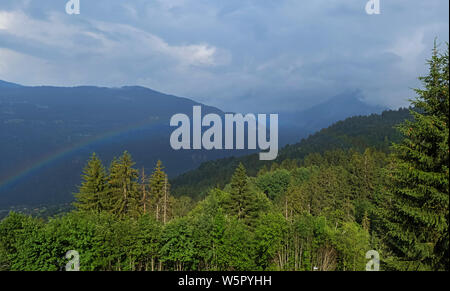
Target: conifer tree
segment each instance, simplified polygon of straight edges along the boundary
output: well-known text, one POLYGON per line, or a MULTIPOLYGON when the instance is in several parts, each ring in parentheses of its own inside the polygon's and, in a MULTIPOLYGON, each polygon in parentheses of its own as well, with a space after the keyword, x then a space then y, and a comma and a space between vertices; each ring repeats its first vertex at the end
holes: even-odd
POLYGON ((245 222, 250 223, 254 219, 256 214, 255 212, 257 207, 256 205, 256 198, 251 192, 249 188, 248 179, 244 165, 241 162, 236 169, 231 179, 231 184, 230 203, 229 207, 232 214, 237 216, 238 220, 245 220, 245 222))
POLYGON ((110 169, 109 182, 112 194, 111 197, 111 208, 112 212, 121 217, 122 217, 128 214, 132 215, 136 215, 140 213, 139 204, 139 190, 137 181, 138 177, 138 170, 133 168, 135 161, 134 163, 131 156, 126 150, 119 160, 114 160, 111 165, 110 169))
POLYGON ((401 264, 394 267, 411 270, 422 269, 449 269, 449 234, 448 230, 449 208, 449 146, 448 142, 449 130, 449 78, 448 47, 447 43, 447 50, 443 53, 438 52, 435 44, 432 57, 428 62, 429 66, 429 75, 419 78, 423 84, 423 89, 416 89, 417 98, 411 101, 415 108, 411 113, 415 116, 413 121, 407 121, 399 128, 404 135, 404 139, 402 143, 394 145, 394 161, 390 174, 392 185, 391 197, 386 197, 392 199, 391 207, 385 214, 384 224, 388 243, 401 264))
POLYGON ((161 161, 159 159, 154 170, 151 176, 149 181, 151 201, 153 202, 153 212, 154 210, 156 220, 166 223, 170 216, 170 200, 170 187, 166 173, 163 170, 164 168, 161 161))
POLYGON ((75 194, 76 200, 75 205, 78 210, 83 211, 90 211, 99 212, 103 210, 106 206, 106 200, 109 193, 109 189, 107 181, 107 175, 105 169, 100 160, 95 153, 93 153, 85 168, 84 168, 82 177, 83 181, 79 189, 79 192, 75 194))

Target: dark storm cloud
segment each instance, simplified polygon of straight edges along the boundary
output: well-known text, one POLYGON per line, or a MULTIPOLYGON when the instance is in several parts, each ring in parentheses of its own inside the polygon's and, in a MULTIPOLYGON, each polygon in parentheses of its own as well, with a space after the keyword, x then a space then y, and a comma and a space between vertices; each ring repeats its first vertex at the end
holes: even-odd
POLYGON ((229 110, 250 112, 301 109, 343 92, 359 90, 367 102, 393 107, 404 105, 413 94, 410 88, 418 85, 416 77, 426 71, 425 60, 429 55, 435 36, 442 42, 448 41, 448 0, 381 0, 381 15, 366 15, 364 8, 367 0, 310 0, 306 1, 290 0, 152 0, 114 0, 81 1, 81 14, 77 16, 64 14, 65 0, 2 0, 0 7, 0 79, 27 84, 75 85, 84 84, 115 86, 138 84, 165 92, 188 97, 229 110))

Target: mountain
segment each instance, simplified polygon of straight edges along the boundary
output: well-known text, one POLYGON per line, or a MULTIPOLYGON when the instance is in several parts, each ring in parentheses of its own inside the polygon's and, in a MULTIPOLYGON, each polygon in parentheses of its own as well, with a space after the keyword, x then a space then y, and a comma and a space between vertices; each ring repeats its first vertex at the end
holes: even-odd
POLYGON ((0 180, 0 208, 12 205, 22 204, 31 205, 43 203, 55 204, 71 201, 76 187, 80 182, 81 171, 92 152, 98 153, 107 167, 113 158, 127 149, 139 163, 135 167, 151 172, 158 159, 162 160, 171 177, 196 167, 202 162, 232 155, 243 154, 249 152, 215 151, 174 151, 170 146, 169 137, 174 128, 169 127, 169 120, 173 114, 184 113, 191 116, 193 105, 202 105, 203 114, 210 113, 224 114, 219 109, 203 105, 188 99, 165 94, 142 87, 105 88, 85 86, 68 88, 43 86, 37 87, 16 86, 6 82, 1 82, 0 93, 0 180))
MULTIPOLYGON (((92 152, 97 152, 107 167, 113 158, 127 149, 138 163, 134 167, 150 172, 158 159, 162 159, 170 178, 196 168, 207 161, 234 156, 240 156, 254 152, 246 150, 210 151, 203 150, 189 151, 173 151, 169 143, 169 135, 175 129, 168 126, 170 117, 178 112, 192 116, 192 106, 201 105, 203 114, 211 113, 224 114, 220 109, 204 105, 189 99, 161 93, 144 87, 134 86, 111 88, 89 86, 71 87, 57 87, 45 86, 31 87, 0 81, 0 162, 0 209, 13 205, 57 204, 71 201, 79 183, 82 169, 92 152)), ((312 108, 294 113, 279 113, 279 146, 298 142, 303 138, 340 119, 355 115, 377 112, 380 108, 367 105, 359 100, 360 96, 354 92, 348 92, 334 97, 312 108)))
POLYGON ((344 93, 333 97, 332 98, 301 113, 303 124, 304 127, 313 129, 326 127, 333 123, 344 119, 348 117, 362 115, 369 115, 373 113, 380 113, 388 108, 370 105, 362 101, 362 94, 358 91, 344 93), (323 118, 318 118, 319 116, 323 118))
POLYGON ((358 91, 350 91, 332 97, 329 99, 319 104, 304 110, 280 114, 280 125, 282 134, 283 144, 296 143, 301 139, 309 135, 338 121, 343 120, 349 117, 361 115, 369 115, 375 113, 380 113, 388 108, 375 105, 370 105, 362 101, 362 94, 358 91), (292 134, 296 131, 297 135, 292 134))
POLYGON ((278 159, 274 161, 260 161, 257 154, 253 154, 240 157, 231 157, 213 161, 209 161, 202 164, 196 169, 185 173, 171 180, 172 189, 172 193, 177 196, 185 195, 196 198, 201 198, 213 187, 223 187, 225 182, 229 181, 237 166, 242 162, 246 168, 249 176, 255 176, 259 170, 264 167, 270 168, 273 163, 281 164, 283 161, 292 160, 300 162, 308 155, 314 153, 322 153, 326 151, 334 150, 338 149, 347 150, 351 148, 356 150, 363 151, 367 148, 371 147, 385 152, 389 152, 391 143, 399 141, 401 136, 395 126, 407 119, 411 119, 409 109, 401 109, 397 110, 390 110, 384 111, 380 114, 372 114, 368 116, 354 116, 338 122, 313 134, 297 143, 292 145, 287 145, 279 151, 278 159))

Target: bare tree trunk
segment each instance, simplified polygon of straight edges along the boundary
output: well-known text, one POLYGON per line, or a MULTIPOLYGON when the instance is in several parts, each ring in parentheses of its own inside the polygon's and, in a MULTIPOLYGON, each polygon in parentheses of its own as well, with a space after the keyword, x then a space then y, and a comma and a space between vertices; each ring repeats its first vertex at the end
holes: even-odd
POLYGON ((125 184, 123 188, 124 194, 124 200, 123 209, 123 213, 124 215, 127 211, 128 201, 127 188, 125 184))
POLYGON ((285 217, 287 221, 288 219, 288 199, 286 195, 285 197, 285 217))
POLYGON ((143 199, 143 211, 144 215, 146 212, 146 208, 147 200, 146 202, 147 197, 146 197, 145 180, 145 171, 143 167, 142 169, 142 183, 143 199))
POLYGON ((167 176, 165 177, 164 192, 164 203, 163 207, 164 205, 163 212, 163 224, 166 224, 167 208, 167 176))

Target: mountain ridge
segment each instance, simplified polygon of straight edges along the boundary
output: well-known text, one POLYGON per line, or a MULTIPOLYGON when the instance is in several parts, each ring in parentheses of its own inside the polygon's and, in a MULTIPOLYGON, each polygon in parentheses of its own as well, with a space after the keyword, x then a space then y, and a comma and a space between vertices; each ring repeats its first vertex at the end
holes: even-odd
POLYGON ((239 157, 231 157, 202 163, 197 169, 186 172, 171 180, 172 190, 175 196, 188 196, 196 198, 203 198, 210 189, 216 187, 224 187, 226 182, 230 180, 235 168, 242 162, 246 168, 249 176, 255 176, 259 170, 265 167, 270 169, 273 164, 280 164, 284 161, 290 161, 294 160, 298 163, 310 154, 336 150, 347 150, 351 148, 362 152, 367 148, 373 148, 385 152, 390 152, 391 142, 398 142, 401 138, 401 134, 395 126, 407 119, 411 119, 410 110, 405 108, 401 108, 397 110, 387 110, 379 114, 364 115, 351 117, 335 123, 328 127, 308 136, 296 144, 288 145, 280 149, 278 157, 275 161, 260 161, 257 154, 253 154, 239 157))
MULTIPOLYGON (((59 87, 53 86, 27 86, 1 81, 0 92, 0 138, 3 142, 0 146, 0 205, 56 203, 65 203, 73 198, 72 194, 79 183, 81 171, 90 154, 95 151, 103 160, 107 167, 112 158, 128 150, 138 162, 135 167, 150 172, 158 159, 162 160, 171 178, 200 166, 204 162, 232 156, 241 156, 255 151, 241 151, 226 150, 218 151, 173 151, 169 143, 169 136, 173 129, 169 125, 170 116, 177 113, 184 113, 191 117, 193 105, 202 105, 202 114, 215 113, 221 115, 225 113, 218 108, 205 105, 190 99, 163 93, 141 86, 124 86, 115 88, 91 86, 59 87)), ((291 121, 280 112, 280 146, 298 142, 303 138, 321 128, 321 124, 312 125, 307 128, 301 125, 304 113, 291 115, 291 121)), ((327 116, 321 116, 316 113, 314 117, 327 126, 332 122, 327 116)), ((341 111, 342 116, 354 113, 341 111)))

